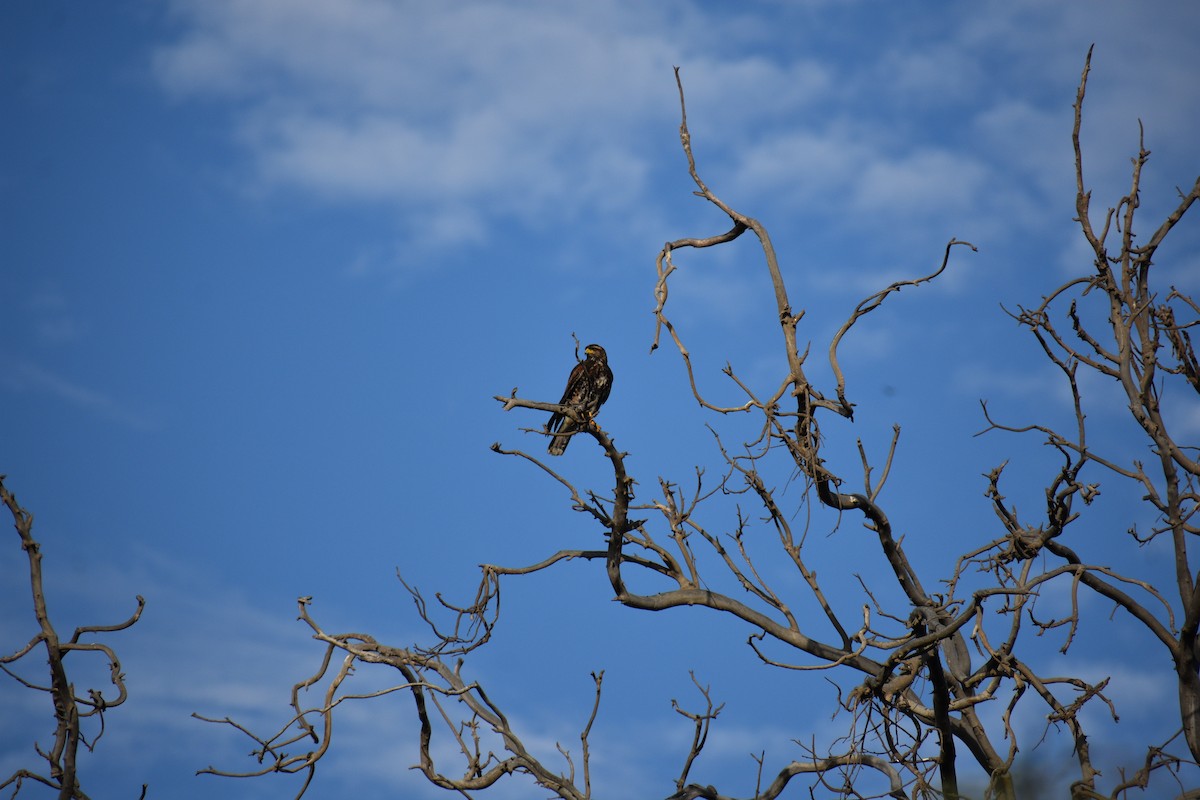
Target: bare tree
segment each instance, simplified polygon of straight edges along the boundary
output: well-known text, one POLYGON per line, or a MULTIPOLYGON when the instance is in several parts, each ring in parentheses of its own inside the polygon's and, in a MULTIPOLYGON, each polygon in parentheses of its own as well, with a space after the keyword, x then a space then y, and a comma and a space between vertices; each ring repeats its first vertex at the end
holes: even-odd
MULTIPOLYGON (((1097 227, 1092 221, 1079 144, 1090 51, 1074 106, 1078 223, 1096 257, 1091 267, 1014 317, 1032 332, 1068 385, 1074 402, 1074 428, 1063 434, 1041 424, 1007 425, 983 408, 989 430, 1039 434, 1058 453, 1062 463, 1044 488, 1045 508, 1035 517, 1020 517, 1001 492, 1004 464, 991 469, 986 482, 997 533, 960 555, 950 575, 922 574, 893 530, 881 499, 900 434, 896 427, 880 466, 860 442, 861 491, 830 467, 831 453, 847 451, 847 443, 822 433, 821 422, 832 416, 852 420, 854 408, 839 360, 839 346, 860 320, 902 289, 936 280, 969 243, 952 238, 928 275, 887 285, 855 306, 826 349, 834 385, 821 389, 806 377, 810 350, 798 333, 804 314, 794 304, 766 227, 724 203, 702 178, 693 154, 680 76, 680 138, 697 194, 730 219, 726 233, 668 242, 657 257, 655 350, 665 331, 685 365, 694 401, 709 412, 719 478, 699 467, 687 487, 661 476, 654 498, 635 498, 636 482, 613 438, 577 408, 511 396, 496 397, 504 409, 564 413, 601 447, 612 476, 608 489, 583 489, 534 454, 493 444, 493 450, 534 466, 561 488, 572 507, 596 523, 607 544, 591 550, 561 550, 522 568, 485 565, 474 602, 459 607, 439 596, 433 609, 410 587, 419 615, 431 626, 432 642, 403 648, 384 645, 365 633, 329 634, 309 615, 307 597, 300 600, 300 615, 326 650, 318 671, 293 689, 294 714, 280 730, 262 738, 225 719, 256 740, 257 768, 240 773, 208 768, 215 774, 312 773, 327 750, 337 707, 347 701, 396 691, 410 694, 419 731, 419 768, 431 783, 466 795, 522 772, 559 798, 590 798, 589 734, 599 706, 602 674, 594 675, 596 694, 590 718, 581 721, 579 760, 560 744, 556 753, 534 753, 482 685, 464 675, 466 656, 489 641, 498 620, 501 582, 577 560, 601 562, 615 599, 628 608, 654 612, 684 606, 734 617, 746 626, 749 646, 765 664, 785 671, 830 671, 854 681, 837 703, 847 725, 844 737, 808 747, 804 758, 773 765, 760 758, 755 800, 778 798, 796 779, 845 797, 960 797, 960 767, 971 762, 989 776, 988 796, 1015 798, 1014 765, 1022 742, 1012 721, 1016 709, 1032 703, 1054 726, 1069 731, 1077 772, 1071 796, 1121 798, 1153 782, 1157 792, 1185 793, 1178 769, 1200 760, 1200 692, 1196 644, 1200 596, 1187 546, 1196 529, 1196 448, 1179 445, 1162 405, 1168 383, 1200 390, 1200 374, 1189 331, 1200 322, 1200 305, 1175 287, 1164 293, 1152 283, 1151 264, 1157 248, 1200 195, 1200 179, 1142 245, 1133 232, 1146 148, 1133 159, 1132 187, 1097 227), (1064 652, 1074 641, 1081 621, 1080 590, 1106 597, 1147 628, 1172 659, 1179 688, 1182 737, 1147 744, 1141 769, 1100 778, 1080 712, 1088 704, 1108 704, 1105 682, 1048 673, 1031 654, 1030 640, 1049 630, 1065 631, 1064 652), (757 242, 771 283, 779 334, 780 378, 770 394, 758 393, 728 365, 723 371, 740 397, 734 405, 718 403, 698 387, 689 350, 667 311, 677 252, 725 245, 749 233, 757 242), (1160 525, 1130 541, 1170 540, 1177 568, 1175 593, 1090 561, 1066 543, 1098 491, 1097 470, 1138 484, 1160 516, 1160 525), (863 584, 863 605, 850 615, 830 601, 805 550, 807 532, 816 523, 834 527, 857 519, 876 538, 893 586, 863 584), (1095 451, 1088 441, 1080 369, 1117 379, 1154 453, 1153 464, 1095 451), (398 673, 391 688, 359 695, 345 688, 355 665, 378 664, 398 673), (799 576, 785 592, 760 569, 763 518, 775 553, 799 576), (1038 594, 1052 584, 1066 584, 1073 602, 1066 617, 1045 621, 1033 612, 1038 594), (809 517, 798 530, 774 486, 797 478, 811 503, 809 517), (435 762, 434 731, 453 742, 459 758, 452 767, 435 762), (321 700, 306 705, 301 691, 322 685, 321 700), (751 420, 749 435, 727 432, 740 420, 751 420), (645 594, 630 586, 658 586, 645 594)), ((704 709, 675 708, 695 728, 670 800, 727 800, 720 788, 691 781, 720 707, 699 683, 704 709)))
POLYGON ((115 625, 78 626, 69 640, 62 640, 50 619, 43 584, 41 545, 33 537, 33 515, 19 505, 15 497, 3 484, 5 476, 0 476, 0 499, 10 512, 28 560, 32 605, 38 629, 25 646, 8 656, 0 657, 0 669, 24 687, 51 695, 55 723, 52 745, 45 750, 37 741, 33 746, 49 773, 20 768, 0 784, 0 790, 13 785, 13 797, 18 795, 26 781, 43 785, 57 792, 60 800, 85 800, 89 797, 82 789, 78 772, 78 757, 81 745, 90 752, 105 732, 105 711, 124 703, 127 697, 125 678, 115 651, 108 645, 94 639, 95 635, 125 630, 137 622, 144 607, 143 597, 137 596, 137 608, 129 618, 115 625), (76 688, 67 671, 66 659, 73 652, 99 654, 107 659, 112 684, 118 695, 113 698, 105 697, 101 689, 88 689, 85 697, 76 688), (48 684, 16 672, 16 665, 28 656, 44 649, 49 671, 48 684), (85 730, 85 721, 96 722, 91 731, 85 730))

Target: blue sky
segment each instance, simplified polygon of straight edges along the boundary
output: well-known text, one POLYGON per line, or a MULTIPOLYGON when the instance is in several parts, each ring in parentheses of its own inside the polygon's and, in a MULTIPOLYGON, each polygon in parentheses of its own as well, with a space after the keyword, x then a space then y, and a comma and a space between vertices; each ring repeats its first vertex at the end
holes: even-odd
MULTIPOLYGON (((53 0, 0 6, 0 342, 0 473, 37 520, 52 613, 61 630, 123 619, 140 593, 149 603, 140 625, 114 637, 132 692, 81 773, 93 796, 207 797, 291 797, 288 780, 226 781, 191 774, 202 766, 243 767, 248 743, 189 714, 230 715, 262 730, 284 722, 289 686, 315 669, 321 652, 295 620, 295 597, 312 594, 317 620, 405 645, 425 634, 394 571, 428 591, 468 599, 481 563, 529 564, 562 547, 594 547, 599 534, 539 472, 488 451, 492 442, 538 450, 540 415, 500 412, 493 394, 557 400, 578 338, 606 345, 617 380, 600 420, 624 449, 648 499, 662 474, 682 483, 714 453, 674 352, 652 353, 654 257, 665 240, 726 230, 723 217, 694 197, 679 144, 673 66, 681 66, 695 151, 704 177, 721 198, 769 226, 813 347, 812 378, 829 381, 819 355, 856 302, 895 279, 929 273, 951 236, 971 241, 938 284, 902 293, 857 327, 842 349, 857 423, 827 425, 831 463, 857 476, 855 438, 881 460, 893 422, 904 429, 884 507, 932 583, 959 553, 996 535, 980 475, 1010 457, 1011 497, 1032 512, 1052 461, 1036 439, 982 436, 978 399, 1013 423, 1065 421, 1066 388, 999 306, 1030 305, 1089 262, 1072 218, 1071 105, 1087 46, 1096 43, 1085 121, 1085 163, 1098 209, 1112 205, 1126 186, 1140 118, 1153 156, 1143 178, 1143 225, 1155 224, 1199 171, 1200 7, 1182 3, 659 2, 456 4, 297 0, 70 3, 53 0)), ((669 703, 698 704, 689 669, 727 705, 693 778, 733 794, 753 788, 755 752, 777 765, 800 754, 790 740, 833 739, 828 682, 763 668, 743 644, 748 631, 703 613, 640 614, 615 607, 597 565, 574 564, 509 585, 497 641, 469 665, 535 743, 575 742, 591 702, 590 670, 608 670, 594 747, 597 796, 667 796, 691 733, 669 703)), ((720 369, 727 360, 753 385, 775 387, 782 373, 770 289, 753 244, 679 256, 671 304, 707 391, 736 400, 720 369)), ((1134 627, 1103 609, 1057 665, 1112 679, 1122 722, 1095 717, 1094 746, 1121 754, 1176 710, 1165 660, 1134 627)), ((352 707, 309 797, 444 796, 406 768, 417 760, 405 700, 352 707)), ((1124 528, 1148 522, 1135 493, 1111 481, 1080 548, 1144 577, 1165 574, 1165 551, 1127 546, 1124 528)), ((855 522, 826 538, 827 519, 809 555, 851 610, 863 601, 851 574, 880 574, 855 522)), ((28 731, 49 732, 47 701, 0 683, 7 721, 0 735, 0 774, 33 762, 28 731)), ((1164 284, 1200 284, 1200 234, 1192 219, 1158 255, 1164 284)), ((1092 412, 1093 436, 1126 461, 1142 452, 1115 403, 1092 412)), ((27 579, 15 537, 1 549, 0 594, 6 608, 26 609, 27 579)), ((580 440, 559 465, 583 486, 604 485, 599 451, 580 440)), ((0 618, 2 648, 12 650, 33 635, 29 613, 0 618)), ((1195 397, 1171 406, 1184 436, 1200 436, 1195 397)), ((1084 388, 1112 401, 1111 387, 1093 381, 1084 388)), ((524 784, 496 796, 529 796, 524 784)))

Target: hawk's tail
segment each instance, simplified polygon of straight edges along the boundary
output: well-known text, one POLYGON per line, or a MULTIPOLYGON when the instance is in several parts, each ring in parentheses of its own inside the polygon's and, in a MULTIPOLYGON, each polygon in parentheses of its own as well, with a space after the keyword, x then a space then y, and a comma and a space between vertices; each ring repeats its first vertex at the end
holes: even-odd
POLYGON ((571 438, 569 435, 557 435, 552 440, 548 448, 548 454, 555 456, 563 455, 571 438))

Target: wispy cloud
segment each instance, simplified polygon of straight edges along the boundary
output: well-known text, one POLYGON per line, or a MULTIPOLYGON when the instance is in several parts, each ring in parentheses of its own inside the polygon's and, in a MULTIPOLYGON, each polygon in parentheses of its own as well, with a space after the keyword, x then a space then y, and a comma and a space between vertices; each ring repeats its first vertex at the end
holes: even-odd
POLYGON ((957 391, 986 400, 993 398, 1008 398, 1031 399, 1041 401, 1052 400, 1058 405, 1064 407, 1070 406, 1072 399, 1069 386, 1059 370, 1049 363, 1039 369, 997 368, 972 361, 957 365, 952 375, 952 385, 957 391))
POLYGON ((26 305, 31 315, 33 329, 40 343, 55 345, 74 341, 80 334, 79 324, 72 314, 66 296, 55 287, 44 286, 29 298, 26 305))
POLYGON ((138 431, 149 431, 157 429, 160 423, 150 414, 123 403, 103 392, 73 381, 27 360, 14 359, 9 368, 0 374, 0 386, 13 393, 29 392, 48 395, 66 402, 87 413, 138 431))
MULTIPOLYGON (((398 209, 403 238, 419 251, 484 243, 495 225, 548 226, 583 215, 631 220, 653 213, 657 150, 647 144, 675 125, 677 106, 670 67, 682 65, 701 168, 728 199, 848 231, 891 253, 936 228, 935 239, 1003 240, 1016 225, 1045 227, 1050 193, 1070 191, 1067 151, 1069 105, 1088 37, 1123 36, 1122 23, 1096 19, 1081 33, 1077 14, 1021 2, 942 15, 934 28, 897 16, 887 47, 844 54, 802 46, 780 53, 777 31, 767 16, 734 13, 715 27, 701 8, 682 2, 653 5, 621 2, 583 8, 536 0, 499 6, 477 3, 419 7, 375 0, 268 2, 178 0, 174 5, 182 33, 155 53, 154 68, 163 88, 182 98, 231 102, 233 135, 251 155, 256 187, 300 190, 329 201, 379 203, 398 209)), ((1131 65, 1097 92, 1093 136, 1116 136, 1105 120, 1134 117, 1133 106, 1158 105, 1177 82, 1146 86, 1147 76, 1181 73, 1157 63, 1131 65)), ((790 9, 798 26, 823 7, 818 5, 790 9)))
MULTIPOLYGON (((183 97, 232 99, 237 107, 238 138, 254 157, 258 181, 269 187, 295 187, 332 200, 388 203, 405 211, 411 237, 473 243, 482 239, 484 222, 516 220, 526 223, 583 209, 612 209, 645 191, 646 155, 638 153, 629 131, 649 119, 672 113, 669 79, 674 48, 666 41, 646 42, 626 16, 606 7, 585 9, 541 2, 504 6, 465 4, 449 9, 357 0, 333 6, 323 3, 181 2, 176 8, 188 25, 184 36, 156 53, 156 73, 164 88, 183 97)), ((658 15, 643 8, 635 16, 658 15)))

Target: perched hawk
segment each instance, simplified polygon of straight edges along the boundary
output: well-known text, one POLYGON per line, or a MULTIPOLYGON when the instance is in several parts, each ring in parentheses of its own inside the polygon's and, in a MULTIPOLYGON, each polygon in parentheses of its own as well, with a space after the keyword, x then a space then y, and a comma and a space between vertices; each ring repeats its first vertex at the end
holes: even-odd
MULTIPOLYGON (((586 358, 575 365, 570 374, 560 405, 574 407, 588 422, 596 415, 599 409, 609 396, 613 381, 613 374, 608 365, 606 351, 599 344, 590 344, 585 347, 586 358)), ((547 426, 548 431, 560 434, 554 436, 548 448, 549 455, 563 455, 571 438, 570 434, 581 428, 580 424, 558 412, 552 414, 547 426)))

